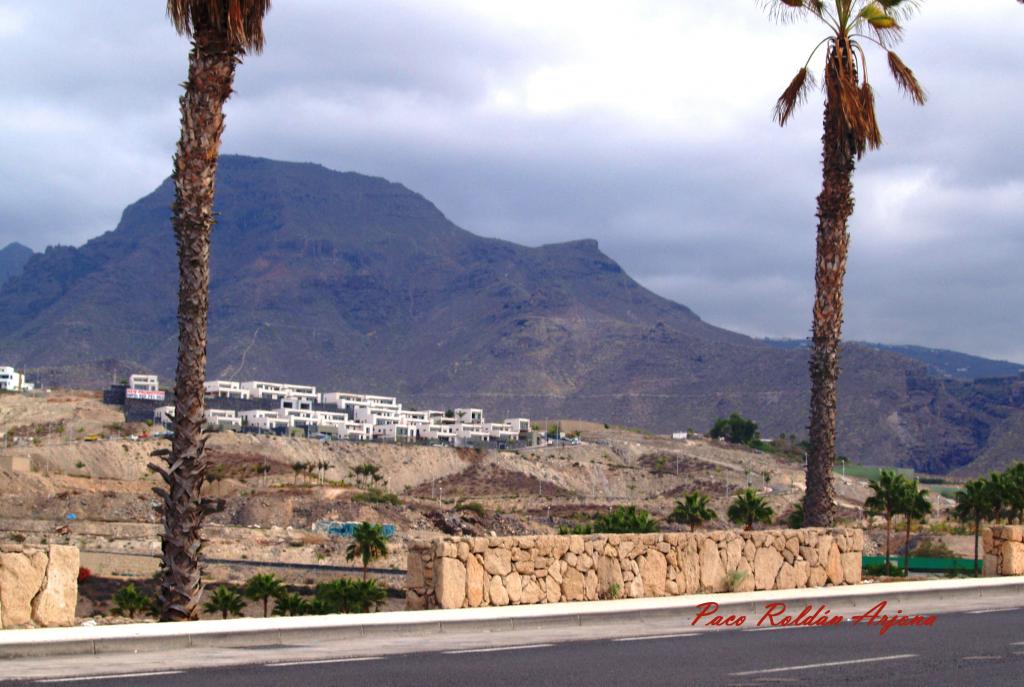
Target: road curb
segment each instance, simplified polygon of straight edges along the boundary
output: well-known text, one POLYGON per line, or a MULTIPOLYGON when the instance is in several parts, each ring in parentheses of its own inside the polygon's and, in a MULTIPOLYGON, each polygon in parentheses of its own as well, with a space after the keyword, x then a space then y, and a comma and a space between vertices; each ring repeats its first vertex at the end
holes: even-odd
POLYGON ((760 616, 768 603, 781 602, 792 608, 823 604, 831 608, 867 610, 882 600, 894 605, 932 601, 976 600, 1019 597, 1024 604, 1024 577, 871 584, 820 588, 568 603, 467 609, 399 612, 359 615, 213 620, 171 624, 145 624, 0 631, 0 658, 147 652, 202 647, 237 648, 284 645, 372 637, 507 632, 512 633, 551 628, 590 626, 620 622, 662 621, 675 618, 691 621, 699 605, 710 602, 718 603, 717 613, 760 616))

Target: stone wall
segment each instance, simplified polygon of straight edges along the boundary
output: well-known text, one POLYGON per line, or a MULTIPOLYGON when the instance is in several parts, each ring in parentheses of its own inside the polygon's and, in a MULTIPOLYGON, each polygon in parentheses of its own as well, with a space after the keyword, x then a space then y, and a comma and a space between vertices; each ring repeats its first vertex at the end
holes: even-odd
POLYGON ((46 551, 4 543, 0 548, 0 626, 4 629, 31 627, 50 627, 69 626, 74 623, 78 592, 79 551, 76 547, 52 545, 46 551))
POLYGON ((1024 526, 1001 526, 997 525, 983 530, 984 562, 983 572, 984 576, 1015 575, 1024 575, 1024 526))
POLYGON ((631 598, 727 591, 746 591, 860 583, 863 531, 854 529, 802 529, 745 532, 737 530, 678 533, 497 537, 451 537, 428 542, 409 543, 406 607, 410 609, 496 606, 627 597, 631 598))

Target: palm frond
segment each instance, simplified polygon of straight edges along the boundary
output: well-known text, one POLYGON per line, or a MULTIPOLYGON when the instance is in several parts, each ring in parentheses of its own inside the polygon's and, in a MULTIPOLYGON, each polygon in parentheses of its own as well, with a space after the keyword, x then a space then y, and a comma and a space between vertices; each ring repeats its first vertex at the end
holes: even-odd
POLYGON ((817 85, 814 77, 806 67, 800 70, 780 97, 775 106, 774 117, 780 126, 785 126, 798 106, 806 101, 808 92, 817 85))
POLYGON ((917 12, 921 5, 921 0, 878 0, 878 2, 885 10, 886 14, 893 18, 898 22, 902 22, 908 20, 917 12))
POLYGON ((810 12, 820 17, 823 10, 824 3, 820 0, 758 0, 758 4, 766 11, 771 19, 781 24, 789 24, 803 19, 806 12, 810 12))
POLYGON ((882 136, 877 122, 875 108, 875 100, 872 88, 869 83, 864 82, 860 89, 861 127, 864 138, 868 148, 875 149, 879 148, 882 143, 882 136))
POLYGON ((179 33, 191 38, 199 31, 208 29, 224 35, 230 43, 247 52, 260 52, 264 46, 263 19, 270 8, 271 0, 167 0, 167 15, 179 33))
POLYGON ((905 65, 896 53, 892 51, 888 51, 888 61, 891 72, 900 90, 905 94, 914 102, 919 105, 924 105, 927 100, 927 95, 923 88, 917 80, 911 69, 905 65))

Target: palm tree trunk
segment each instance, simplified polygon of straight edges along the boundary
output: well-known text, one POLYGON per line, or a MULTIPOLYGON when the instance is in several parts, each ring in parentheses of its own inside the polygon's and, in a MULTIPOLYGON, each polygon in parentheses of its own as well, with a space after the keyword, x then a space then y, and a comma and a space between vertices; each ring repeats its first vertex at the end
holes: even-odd
POLYGON ((974 572, 975 576, 978 576, 979 570, 979 540, 980 520, 976 519, 975 521, 974 544, 974 572))
POLYGON ((887 516, 886 521, 886 559, 885 563, 886 567, 886 574, 889 575, 890 559, 890 547, 891 525, 891 516, 887 516))
POLYGON ((202 590, 200 563, 202 543, 200 532, 205 515, 216 510, 216 504, 200 498, 208 464, 204 451, 204 391, 207 333, 210 234, 214 220, 214 184, 220 140, 224 125, 223 105, 231 93, 234 74, 240 53, 215 32, 197 25, 189 60, 189 73, 181 103, 181 134, 174 160, 175 202, 173 208, 173 222, 178 250, 180 275, 178 301, 179 340, 175 392, 174 434, 166 471, 160 470, 169 490, 160 490, 165 525, 162 540, 162 578, 159 596, 162 621, 198 619, 198 605, 202 590))
POLYGON ((810 449, 808 455, 806 481, 805 522, 806 526, 825 527, 833 525, 835 516, 833 470, 836 459, 836 416, 839 369, 839 350, 843 317, 843 289, 849 237, 847 223, 854 207, 852 177, 855 165, 854 151, 848 139, 837 99, 831 96, 836 78, 833 72, 838 59, 830 58, 826 71, 826 91, 829 95, 825 105, 823 143, 823 187, 818 199, 818 220, 815 280, 816 290, 812 327, 812 348, 809 363, 811 390, 809 437, 810 449))
POLYGON ((907 522, 904 557, 904 565, 903 567, 905 575, 909 573, 909 562, 910 548, 909 548, 911 533, 912 519, 907 515, 907 522))

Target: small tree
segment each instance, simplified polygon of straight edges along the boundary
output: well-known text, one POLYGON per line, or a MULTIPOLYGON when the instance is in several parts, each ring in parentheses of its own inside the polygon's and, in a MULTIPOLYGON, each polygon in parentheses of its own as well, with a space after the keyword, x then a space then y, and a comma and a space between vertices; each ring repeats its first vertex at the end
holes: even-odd
POLYGON ((592 527, 594 533, 645 533, 658 531, 658 522, 645 510, 639 509, 635 506, 618 506, 606 514, 595 516, 592 527))
POLYGON ((273 611, 273 615, 278 616, 298 616, 310 614, 309 601, 297 593, 292 593, 282 590, 275 598, 275 602, 273 611))
POLYGON ((669 521, 688 525, 692 533, 700 525, 717 517, 716 513, 709 508, 709 497, 697 491, 694 491, 685 495, 683 501, 676 501, 674 510, 669 517, 669 521))
POLYGON ((932 512, 932 506, 927 497, 927 491, 923 489, 918 489, 917 483, 910 483, 908 479, 908 487, 901 510, 906 520, 906 532, 904 566, 904 573, 909 572, 910 542, 911 530, 913 521, 923 519, 932 512))
POLYGON ((137 589, 133 583, 129 583, 118 590, 113 597, 114 604, 112 611, 114 614, 134 619, 136 613, 147 611, 152 607, 152 601, 140 592, 137 589))
POLYGON ((269 599, 280 595, 284 590, 283 582, 273 574, 258 574, 251 577, 247 582, 244 591, 245 597, 255 601, 261 601, 263 605, 263 617, 269 616, 269 599))
POLYGON ((355 527, 353 533, 353 542, 349 544, 346 550, 346 559, 350 561, 360 557, 362 563, 363 571, 363 580, 367 579, 368 565, 375 559, 387 554, 387 544, 383 526, 364 521, 355 527))
POLYGON ((886 524, 885 567, 886 573, 890 573, 891 537, 892 521, 894 516, 902 513, 909 489, 914 487, 905 476, 892 470, 882 470, 878 479, 869 481, 869 488, 875 493, 866 499, 864 506, 866 512, 870 515, 880 515, 885 518, 886 524))
POLYGON ((737 413, 733 413, 727 418, 721 418, 716 421, 709 434, 713 439, 724 438, 728 443, 741 444, 748 444, 758 438, 758 426, 756 422, 746 419, 737 413))
POLYGON ((764 498, 751 488, 747 488, 738 492, 733 502, 729 507, 727 514, 731 522, 744 525, 745 530, 752 530, 755 522, 770 523, 774 513, 773 509, 769 506, 764 498))
POLYGON ((294 474, 293 482, 297 484, 297 479, 299 474, 303 473, 305 468, 305 464, 301 461, 297 461, 290 464, 294 474))
POLYGON ((961 491, 956 494, 956 505, 953 512, 955 517, 962 522, 972 522, 974 526, 974 572, 976 576, 979 572, 979 534, 981 522, 991 514, 992 510, 988 497, 990 490, 985 479, 981 478, 966 483, 961 491))
POLYGON ((221 613, 223 619, 227 619, 230 615, 241 616, 244 602, 240 594, 221 584, 211 595, 210 598, 204 605, 204 610, 209 613, 221 613))

